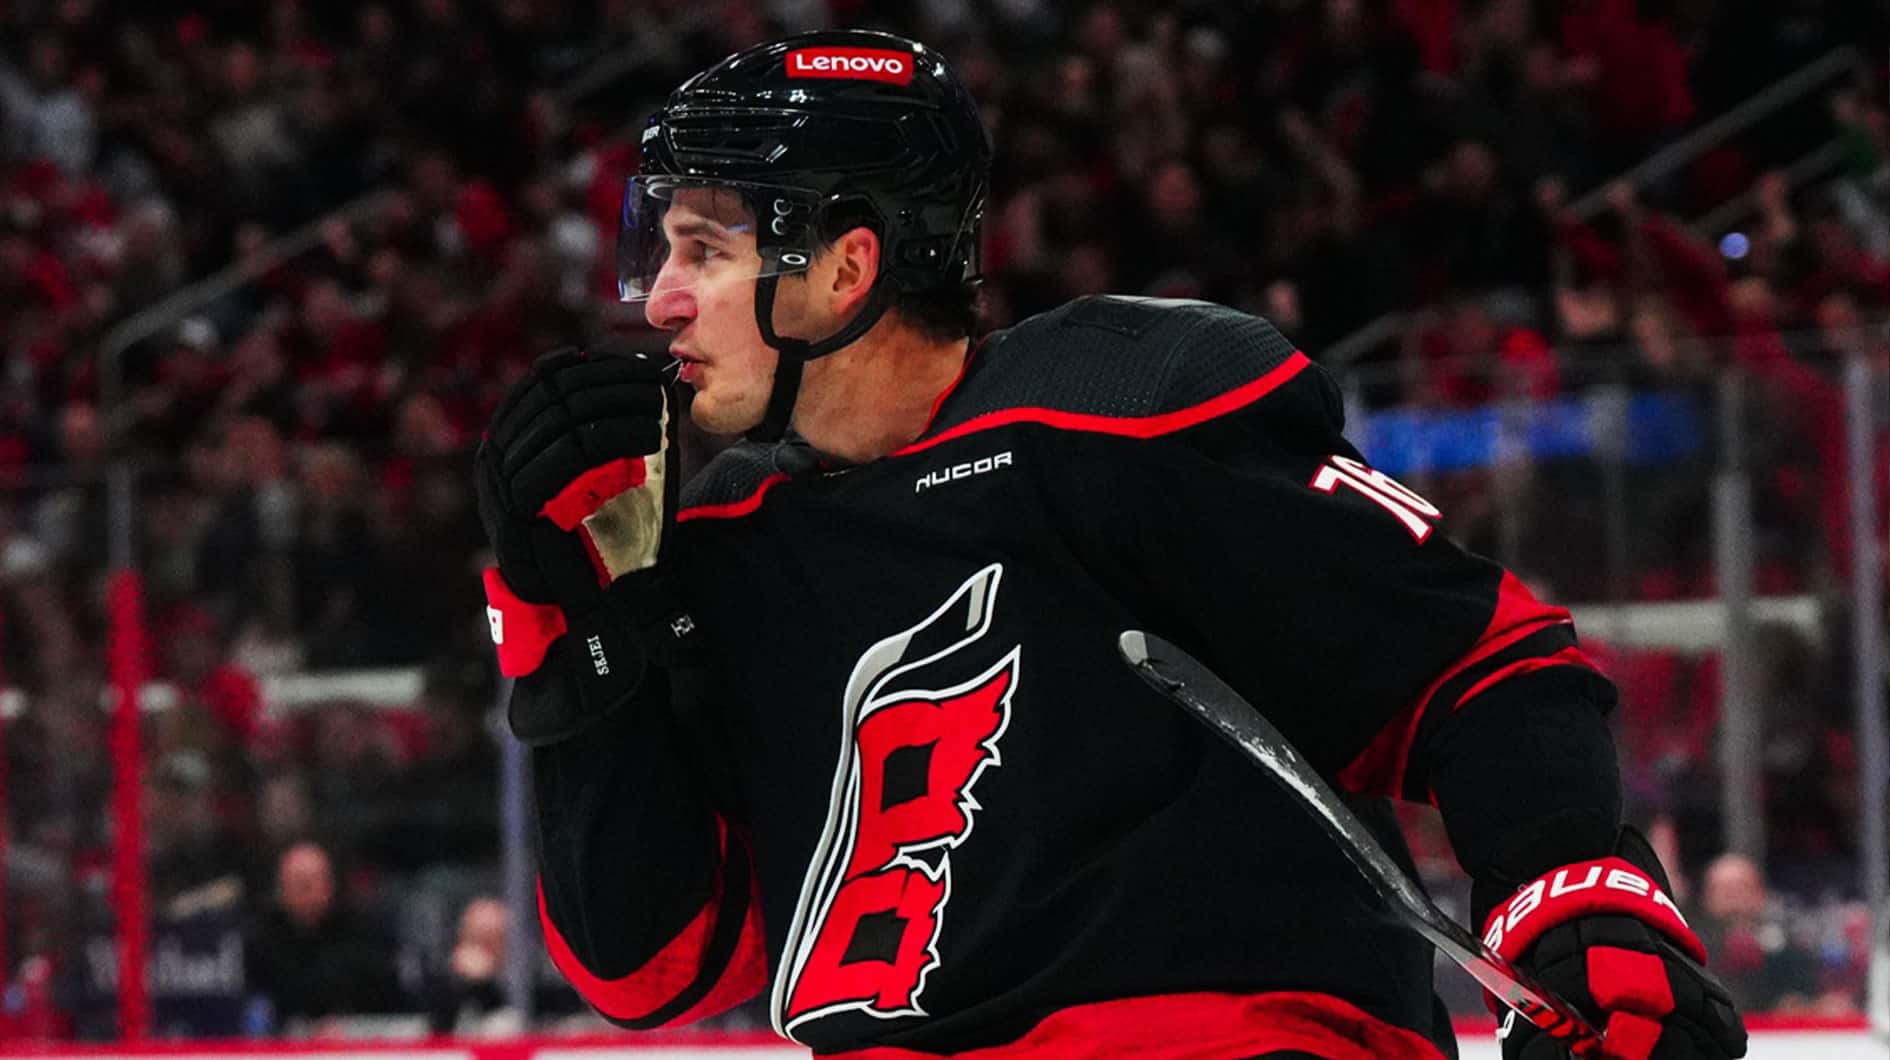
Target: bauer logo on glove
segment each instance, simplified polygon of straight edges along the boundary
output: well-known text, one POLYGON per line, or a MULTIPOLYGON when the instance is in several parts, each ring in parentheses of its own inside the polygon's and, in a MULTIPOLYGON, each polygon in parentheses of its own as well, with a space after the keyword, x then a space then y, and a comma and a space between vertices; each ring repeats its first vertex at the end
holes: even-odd
MULTIPOLYGON (((1666 877, 1646 840, 1632 829, 1621 829, 1613 856, 1561 866, 1520 888, 1492 910, 1485 921, 1485 943, 1580 1009, 1605 1035, 1599 1050, 1580 1050, 1577 1055, 1604 1060, 1726 1060, 1746 1055, 1746 1032, 1727 991, 1706 970, 1707 952, 1669 897, 1666 877)), ((1522 1020, 1506 1019, 1499 1037, 1505 1060, 1564 1060, 1570 1047, 1522 1020)))
POLYGON ((1567 866, 1522 888, 1490 917, 1483 941, 1493 950, 1521 952, 1552 923, 1583 911, 1601 912, 1617 908, 1622 901, 1632 902, 1643 919, 1658 920, 1672 938, 1692 943, 1689 952, 1702 962, 1706 956, 1678 908, 1658 884, 1622 859, 1610 858, 1567 866), (1545 900, 1558 906, 1554 918, 1539 918, 1539 926, 1528 925, 1531 914, 1543 908, 1545 900))

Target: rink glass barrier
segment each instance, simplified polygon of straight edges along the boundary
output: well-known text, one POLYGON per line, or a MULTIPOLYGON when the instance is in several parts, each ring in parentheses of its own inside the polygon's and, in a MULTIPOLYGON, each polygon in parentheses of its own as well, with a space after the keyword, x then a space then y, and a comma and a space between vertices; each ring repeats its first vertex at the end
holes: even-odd
MULTIPOLYGON (((114 894, 113 657, 108 512, 102 474, 24 467, 0 479, 0 752, 6 870, 0 912, 0 1043, 72 1054, 121 1039, 125 922, 142 923, 149 1036, 154 1043, 249 1040, 258 1044, 376 1039, 416 1042, 437 1031, 480 1037, 481 1045, 348 1051, 349 1055, 519 1057, 557 1054, 557 1036, 607 1034, 545 962, 517 867, 529 853, 520 762, 493 722, 496 686, 473 572, 482 560, 458 452, 423 461, 241 434, 176 466, 140 465, 134 519, 144 647, 139 762, 144 880, 137 895, 114 894), (321 1016, 282 1011, 259 986, 283 848, 308 835, 330 846, 335 899, 372 939, 374 996, 321 1016), (512 911, 496 942, 464 912, 480 898, 512 911), (357 551, 384 577, 333 585, 357 551), (452 985, 461 958, 485 989, 452 985)), ((1854 1028, 1867 1012, 1874 929, 1865 864, 1881 851, 1883 773, 1859 708, 1859 607, 1882 629, 1883 488, 1889 402, 1880 326, 1842 353, 1810 342, 1788 362, 1737 368, 1728 348, 1704 346, 1688 368, 1656 370, 1630 349, 1553 351, 1547 361, 1414 365, 1400 358, 1347 370, 1348 433, 1373 464, 1438 505, 1453 538, 1510 566, 1541 595, 1570 607, 1587 650, 1621 687, 1614 719, 1630 819, 1655 838, 1682 901, 1751 1011, 1854 1028), (1864 505, 1867 549, 1860 555, 1852 505, 1864 505)), ((1404 820, 1421 875, 1448 911, 1467 919, 1469 889, 1429 808, 1405 807, 1404 820)), ((766 1022, 750 1005, 701 1030, 708 1038, 661 1039, 637 1056, 795 1056, 752 1037, 766 1022)), ((1854 1039, 1831 1032, 1769 1040, 1764 1056, 1847 1056, 1854 1039)), ((1452 1012, 1474 1021, 1487 1017, 1474 983, 1446 964, 1436 981, 1452 1012)), ((1883 711, 1880 664, 1868 709, 1883 711)))

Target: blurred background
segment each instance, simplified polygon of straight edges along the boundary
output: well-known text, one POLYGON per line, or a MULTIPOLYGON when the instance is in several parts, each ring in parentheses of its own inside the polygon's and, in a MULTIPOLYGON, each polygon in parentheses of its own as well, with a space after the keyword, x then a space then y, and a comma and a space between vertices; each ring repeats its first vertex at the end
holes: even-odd
MULTIPOLYGON (((986 319, 992 328, 1094 291, 1209 298, 1265 315, 1345 384, 1351 435, 1373 461, 1444 508, 1446 528, 1574 610, 1583 638, 1623 690, 1616 724, 1632 819, 1653 834, 1718 970, 1751 1012, 1850 1020, 1865 1012, 1873 952, 1885 936, 1885 500, 1890 469, 1890 163, 1885 4, 1836 0, 1114 0, 533 0, 140 0, 0 0, 0 1041, 600 1032, 539 955, 518 754, 492 722, 498 689, 476 571, 486 562, 470 489, 469 449, 506 383, 540 351, 613 333, 663 347, 614 296, 615 217, 643 118, 682 77, 734 50, 798 28, 861 24, 917 35, 947 54, 980 101, 999 148, 985 231, 986 319)), ((1468 899, 1434 815, 1413 807, 1405 822, 1428 883, 1460 917, 1468 899)), ((1439 982, 1455 1012, 1483 1014, 1470 980, 1446 970, 1439 982)), ((698 468, 717 443, 690 437, 683 467, 698 468)), ((720 1028, 760 1027, 755 1010, 737 1010, 720 1028)))

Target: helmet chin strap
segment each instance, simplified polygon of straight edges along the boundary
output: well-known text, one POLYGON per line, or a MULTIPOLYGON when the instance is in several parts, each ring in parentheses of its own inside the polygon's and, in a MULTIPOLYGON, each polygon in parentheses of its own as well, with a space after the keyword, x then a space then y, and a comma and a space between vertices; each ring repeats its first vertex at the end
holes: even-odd
POLYGON ((760 332, 765 342, 778 352, 778 361, 765 414, 762 420, 744 434, 751 441, 770 443, 779 441, 787 431, 798 396, 805 363, 838 350, 857 340, 876 324, 890 304, 889 285, 883 281, 875 283, 860 311, 835 334, 818 341, 779 336, 773 329, 772 319, 779 275, 768 275, 757 280, 756 315, 760 332))

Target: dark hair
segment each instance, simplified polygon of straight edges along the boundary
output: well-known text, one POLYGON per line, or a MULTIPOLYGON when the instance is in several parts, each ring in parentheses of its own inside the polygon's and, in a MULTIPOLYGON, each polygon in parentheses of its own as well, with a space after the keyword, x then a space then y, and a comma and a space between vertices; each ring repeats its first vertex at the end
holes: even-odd
MULTIPOLYGON (((946 342, 971 337, 976 329, 980 310, 981 284, 976 279, 923 290, 895 292, 888 309, 929 341, 946 342)), ((879 219, 864 202, 843 201, 824 210, 817 229, 822 247, 830 246, 847 232, 857 227, 869 228, 884 240, 879 219)))

